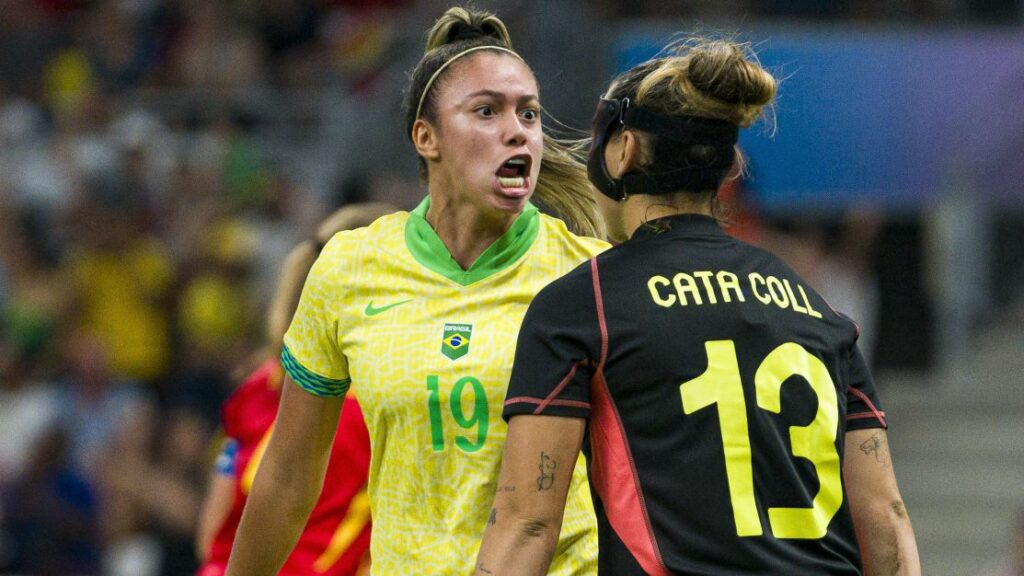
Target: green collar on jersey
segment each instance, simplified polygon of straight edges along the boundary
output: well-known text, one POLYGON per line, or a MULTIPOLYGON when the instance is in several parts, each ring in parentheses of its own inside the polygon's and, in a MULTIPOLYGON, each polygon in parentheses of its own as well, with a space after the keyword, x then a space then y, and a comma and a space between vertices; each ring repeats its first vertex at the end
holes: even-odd
POLYGON ((431 201, 428 195, 410 214, 405 227, 405 241, 414 258, 425 267, 461 285, 466 286, 488 277, 509 267, 520 259, 531 247, 538 234, 540 225, 539 211, 532 203, 528 203, 523 211, 516 219, 507 231, 485 250, 468 269, 464 270, 452 257, 447 247, 425 219, 431 201))

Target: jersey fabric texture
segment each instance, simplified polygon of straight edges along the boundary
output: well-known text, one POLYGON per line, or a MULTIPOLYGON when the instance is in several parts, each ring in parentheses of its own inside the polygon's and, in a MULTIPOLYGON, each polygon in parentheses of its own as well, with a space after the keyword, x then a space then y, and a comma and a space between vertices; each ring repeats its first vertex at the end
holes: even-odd
MULTIPOLYGON (((561 221, 541 214, 530 204, 506 232, 466 271, 459 267, 425 219, 429 197, 412 213, 401 212, 383 217, 364 229, 340 232, 328 243, 310 273, 295 317, 285 338, 284 364, 295 383, 317 395, 341 395, 350 384, 357 392, 371 435, 370 499, 375 528, 371 548, 373 574, 470 574, 495 491, 506 426, 500 415, 510 373, 519 326, 531 300, 543 286, 608 247, 603 242, 570 234, 561 221)), ((593 574, 596 568, 597 542, 594 516, 582 457, 575 473, 552 574, 593 574)))
POLYGON ((641 227, 630 240, 597 257, 546 288, 533 301, 522 328, 503 416, 538 414, 589 418, 585 448, 600 527, 600 574, 861 574, 860 556, 840 477, 846 430, 886 426, 871 376, 856 345, 858 330, 853 322, 837 313, 778 257, 728 236, 711 217, 681 214, 641 227))
MULTIPOLYGON (((369 548, 371 528, 366 486, 370 457, 369 438, 355 395, 346 398, 329 461, 323 490, 295 547, 279 573, 283 576, 349 576, 357 574, 369 548)), ((222 408, 222 424, 229 443, 234 444, 230 469, 235 481, 235 495, 229 514, 215 536, 208 559, 198 571, 196 576, 223 576, 240 519, 260 460, 267 444, 278 408, 283 371, 277 360, 273 359, 263 364, 235 391, 222 408)))

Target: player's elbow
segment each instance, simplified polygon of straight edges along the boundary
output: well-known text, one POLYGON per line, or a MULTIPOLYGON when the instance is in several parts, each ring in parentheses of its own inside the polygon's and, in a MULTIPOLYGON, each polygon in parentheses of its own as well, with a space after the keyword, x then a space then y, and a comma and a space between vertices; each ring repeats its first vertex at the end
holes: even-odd
POLYGON ((529 540, 536 539, 543 539, 554 534, 556 538, 558 529, 550 519, 535 517, 521 518, 517 524, 517 532, 521 538, 529 540))
POLYGON ((897 526, 909 522, 909 518, 907 510, 903 500, 898 496, 887 498, 881 498, 868 501, 860 512, 854 510, 854 518, 861 517, 868 524, 872 526, 897 526))

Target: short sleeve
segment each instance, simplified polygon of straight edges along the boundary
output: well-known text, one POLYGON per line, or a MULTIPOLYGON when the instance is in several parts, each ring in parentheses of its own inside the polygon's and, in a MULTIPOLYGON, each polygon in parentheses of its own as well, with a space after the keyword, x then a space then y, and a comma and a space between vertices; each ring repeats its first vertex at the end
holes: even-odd
POLYGON ((851 360, 849 372, 849 384, 847 388, 847 402, 846 427, 848 431, 852 430, 874 428, 887 428, 887 421, 876 391, 873 378, 857 345, 853 344, 850 355, 851 360))
POLYGON ((590 413, 590 383, 599 359, 600 337, 593 291, 589 284, 589 276, 577 271, 545 288, 535 297, 528 310, 520 331, 511 378, 504 406, 503 417, 507 420, 518 414, 549 415, 588 418, 590 413))
POLYGON ((315 395, 326 397, 343 397, 350 384, 347 360, 341 352, 338 344, 339 326, 338 312, 343 298, 337 262, 340 251, 336 242, 330 242, 311 269, 306 280, 298 307, 284 339, 284 346, 281 357, 282 365, 288 374, 301 388, 315 395))

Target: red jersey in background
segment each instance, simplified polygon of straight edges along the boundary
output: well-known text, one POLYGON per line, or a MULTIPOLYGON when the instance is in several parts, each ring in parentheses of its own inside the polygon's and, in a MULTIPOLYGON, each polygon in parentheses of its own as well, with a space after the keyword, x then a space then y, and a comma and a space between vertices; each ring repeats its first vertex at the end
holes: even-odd
MULTIPOLYGON (((279 573, 283 576, 327 575, 338 576, 359 574, 369 547, 371 529, 369 504, 366 488, 370 457, 369 438, 363 416, 351 392, 345 399, 329 461, 323 490, 295 547, 279 573)), ((260 366, 229 398, 222 409, 222 424, 229 441, 234 443, 228 467, 235 480, 235 496, 232 508, 214 539, 208 559, 200 568, 196 576, 223 576, 241 515, 258 466, 269 439, 280 399, 280 387, 283 371, 278 361, 274 358, 260 366)))

